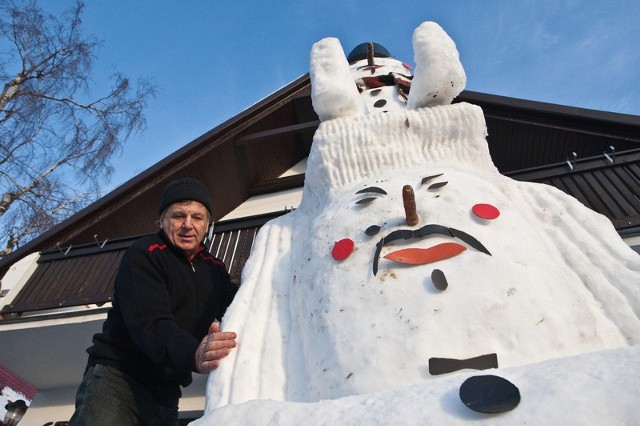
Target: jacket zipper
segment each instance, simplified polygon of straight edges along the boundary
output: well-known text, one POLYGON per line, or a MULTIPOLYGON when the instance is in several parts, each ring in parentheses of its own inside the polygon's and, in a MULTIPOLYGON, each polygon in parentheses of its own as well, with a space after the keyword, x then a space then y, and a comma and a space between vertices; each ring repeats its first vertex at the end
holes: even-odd
POLYGON ((203 250, 202 246, 200 246, 196 252, 191 256, 186 256, 186 258, 193 272, 196 272, 195 269, 194 265, 192 261, 199 252, 203 250))

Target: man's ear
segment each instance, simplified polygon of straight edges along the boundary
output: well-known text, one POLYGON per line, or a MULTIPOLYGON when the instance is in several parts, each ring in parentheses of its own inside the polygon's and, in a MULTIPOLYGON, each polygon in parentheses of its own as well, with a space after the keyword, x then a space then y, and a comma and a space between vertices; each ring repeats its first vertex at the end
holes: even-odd
POLYGON ((206 245, 206 244, 211 242, 212 240, 214 229, 215 223, 212 219, 209 224, 207 235, 203 243, 206 245))

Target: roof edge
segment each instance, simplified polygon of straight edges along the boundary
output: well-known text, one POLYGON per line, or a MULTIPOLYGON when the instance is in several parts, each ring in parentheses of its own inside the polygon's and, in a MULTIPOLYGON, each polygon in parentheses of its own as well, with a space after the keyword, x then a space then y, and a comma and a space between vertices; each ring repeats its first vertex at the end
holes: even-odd
MULTIPOLYGON (((203 143, 212 138, 221 139, 237 125, 246 118, 282 101, 289 96, 310 84, 310 78, 308 72, 234 116, 221 123, 139 174, 128 180, 86 207, 60 222, 29 242, 0 259, 0 279, 10 266, 10 265, 32 252, 45 250, 53 246, 56 235, 71 225, 89 216, 117 200, 132 198, 138 193, 144 191, 150 187, 165 174, 165 170, 170 169, 172 164, 179 164, 184 159, 200 148, 203 143)), ((218 144, 211 144, 206 150, 214 148, 218 144)))

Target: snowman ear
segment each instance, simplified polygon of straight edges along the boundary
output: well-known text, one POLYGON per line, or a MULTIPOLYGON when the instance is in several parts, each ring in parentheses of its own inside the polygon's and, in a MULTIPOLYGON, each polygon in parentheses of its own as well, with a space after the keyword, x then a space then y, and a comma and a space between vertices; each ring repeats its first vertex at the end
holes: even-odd
POLYGON ((458 52, 454 42, 439 25, 433 22, 424 22, 414 32, 412 40, 414 50, 415 70, 407 105, 408 109, 450 104, 455 97, 463 90, 466 84, 466 74, 460 61, 458 52))
POLYGON ((310 66, 311 90, 312 104, 321 121, 325 121, 336 118, 364 114, 364 105, 361 99, 339 40, 335 38, 325 38, 314 44, 311 51, 310 66))

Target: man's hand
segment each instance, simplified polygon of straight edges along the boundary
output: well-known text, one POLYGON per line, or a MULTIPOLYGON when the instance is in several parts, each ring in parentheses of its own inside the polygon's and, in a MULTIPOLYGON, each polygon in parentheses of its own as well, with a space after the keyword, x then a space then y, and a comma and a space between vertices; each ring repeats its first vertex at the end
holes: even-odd
POLYGON ((219 332, 219 323, 215 322, 210 325, 208 333, 202 340, 195 354, 195 368, 198 373, 205 374, 217 368, 221 359, 227 356, 232 348, 236 347, 236 343, 235 339, 237 336, 235 332, 219 332))

